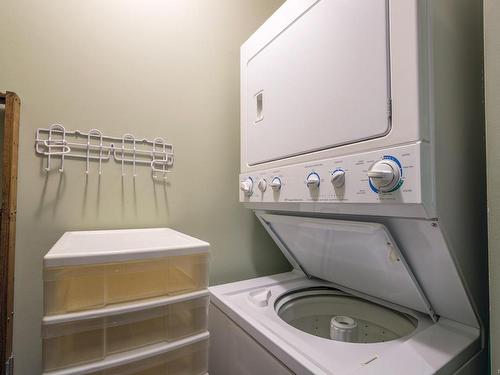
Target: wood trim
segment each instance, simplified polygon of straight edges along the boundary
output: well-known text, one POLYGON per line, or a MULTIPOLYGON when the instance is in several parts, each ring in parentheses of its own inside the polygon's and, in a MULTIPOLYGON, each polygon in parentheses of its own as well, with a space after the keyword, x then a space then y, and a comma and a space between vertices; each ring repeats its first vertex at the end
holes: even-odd
POLYGON ((0 223, 0 346, 0 374, 4 374, 6 362, 12 354, 12 346, 14 309, 13 305, 14 297, 14 273, 17 196, 18 155, 19 133, 20 107, 21 102, 19 97, 13 92, 0 93, 0 103, 5 105, 4 133, 2 169, 1 214, 0 223))

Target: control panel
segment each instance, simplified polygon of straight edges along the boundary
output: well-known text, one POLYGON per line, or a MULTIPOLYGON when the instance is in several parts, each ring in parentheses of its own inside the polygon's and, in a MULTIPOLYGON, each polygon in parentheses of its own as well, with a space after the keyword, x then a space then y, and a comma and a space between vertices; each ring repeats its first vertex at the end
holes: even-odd
POLYGON ((422 203, 421 184, 421 142, 387 149, 291 165, 273 169, 240 174, 240 202, 326 202, 349 203, 422 203))

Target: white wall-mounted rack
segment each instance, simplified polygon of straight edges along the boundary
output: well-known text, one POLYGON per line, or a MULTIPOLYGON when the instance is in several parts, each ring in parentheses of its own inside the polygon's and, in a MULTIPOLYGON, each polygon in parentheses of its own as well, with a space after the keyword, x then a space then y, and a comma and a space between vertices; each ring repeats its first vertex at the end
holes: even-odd
POLYGON ((102 175, 102 163, 108 161, 112 158, 117 162, 121 164, 122 176, 126 176, 125 165, 132 165, 132 174, 135 179, 137 175, 136 170, 137 165, 149 165, 153 179, 166 179, 167 174, 173 169, 174 157, 173 146, 160 137, 151 140, 135 138, 132 134, 127 133, 120 137, 109 136, 105 135, 99 130, 94 128, 87 132, 76 130, 68 132, 62 124, 53 124, 47 128, 38 128, 36 132, 35 147, 36 154, 46 157, 47 161, 44 170, 48 172, 52 169, 53 158, 59 159, 59 172, 64 172, 64 164, 65 158, 71 158, 82 159, 86 161, 85 173, 89 174, 91 161, 98 162, 98 174, 102 175))

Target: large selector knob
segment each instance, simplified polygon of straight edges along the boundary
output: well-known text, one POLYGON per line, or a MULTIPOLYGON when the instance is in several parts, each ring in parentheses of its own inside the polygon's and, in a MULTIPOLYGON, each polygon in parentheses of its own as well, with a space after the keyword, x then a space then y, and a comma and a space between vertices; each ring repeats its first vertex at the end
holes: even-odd
POLYGON ((317 173, 313 172, 308 175, 306 181, 307 186, 311 189, 314 188, 318 188, 320 184, 320 177, 317 173))
POLYGON ((240 190, 247 196, 251 196, 253 192, 253 180, 250 178, 248 178, 243 181, 240 182, 240 190))
POLYGON ((394 157, 384 157, 384 159, 374 163, 368 172, 370 184, 373 190, 377 192, 390 192, 400 188, 402 181, 402 171, 399 162, 394 157))
POLYGON ((345 171, 341 169, 337 169, 333 171, 331 177, 331 182, 335 188, 339 188, 343 186, 345 183, 345 171))
POLYGON ((272 180, 270 185, 273 190, 273 191, 278 192, 281 188, 281 181, 279 177, 274 177, 272 180))

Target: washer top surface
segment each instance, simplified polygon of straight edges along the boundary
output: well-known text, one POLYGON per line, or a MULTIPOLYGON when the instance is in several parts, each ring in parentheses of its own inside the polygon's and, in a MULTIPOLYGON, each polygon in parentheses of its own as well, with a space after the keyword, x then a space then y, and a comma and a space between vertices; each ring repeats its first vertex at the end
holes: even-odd
MULTIPOLYGON (((410 375, 434 374, 438 369, 453 361, 464 362, 470 351, 479 344, 479 330, 442 318, 435 324, 429 316, 418 311, 392 305, 355 292, 349 293, 337 292, 337 297, 352 298, 350 303, 357 309, 362 306, 376 306, 378 319, 374 319, 374 314, 368 320, 395 330, 387 340, 375 340, 379 342, 346 342, 326 338, 294 327, 293 312, 300 311, 301 307, 315 306, 313 315, 317 314, 319 300, 301 300, 300 293, 307 290, 306 295, 317 288, 326 288, 331 291, 337 285, 317 279, 309 279, 302 273, 296 270, 288 273, 264 277, 211 287, 211 302, 296 374, 341 374, 390 373, 399 368, 405 369, 402 373, 410 375), (379 318, 396 318, 400 324, 382 322, 379 318), (377 372, 363 372, 374 368, 377 372), (408 363, 413 364, 408 369, 408 363)), ((338 311, 346 316, 350 317, 347 310, 338 311)), ((352 314, 356 320, 362 317, 352 314)))

